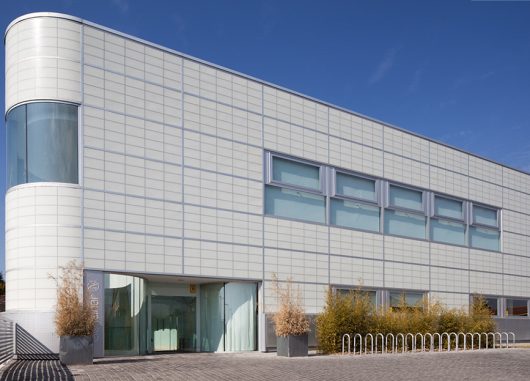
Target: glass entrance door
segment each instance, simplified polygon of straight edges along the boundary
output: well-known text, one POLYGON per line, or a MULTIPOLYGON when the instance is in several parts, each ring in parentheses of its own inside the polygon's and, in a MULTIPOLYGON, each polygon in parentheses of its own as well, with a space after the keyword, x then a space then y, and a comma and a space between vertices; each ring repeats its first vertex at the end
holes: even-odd
POLYGON ((151 335, 153 342, 153 351, 196 351, 196 297, 170 296, 152 296, 151 301, 151 335))

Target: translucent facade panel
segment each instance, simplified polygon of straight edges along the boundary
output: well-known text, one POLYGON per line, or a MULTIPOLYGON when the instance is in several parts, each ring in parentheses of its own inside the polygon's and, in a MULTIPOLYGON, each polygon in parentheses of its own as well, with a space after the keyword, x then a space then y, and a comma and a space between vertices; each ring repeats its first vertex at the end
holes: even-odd
POLYGON ((437 242, 453 244, 460 245, 465 245, 465 225, 460 223, 449 221, 443 220, 431 219, 431 239, 437 242))
POLYGON ((473 219, 474 223, 492 226, 497 227, 497 210, 493 209, 486 208, 473 205, 473 219))
POLYGON ((78 183, 78 151, 77 106, 57 103, 32 103, 27 105, 27 134, 28 182, 55 182, 78 183))
POLYGON ((426 218, 423 216, 411 213, 391 210, 386 210, 384 219, 385 233, 407 237, 422 239, 425 239, 426 233, 426 218))
POLYGON ((422 192, 405 188, 390 185, 389 190, 389 197, 390 205, 401 208, 405 208, 415 210, 423 210, 422 197, 422 192))
POLYGON ((463 202, 456 200, 444 198, 436 196, 435 199, 435 215, 443 217, 446 217, 458 219, 463 219, 463 202))
POLYGON ((472 226, 470 229, 470 246, 476 248, 496 251, 500 251, 500 235, 499 231, 495 230, 481 228, 472 226))
POLYGON ((279 182, 296 186, 318 190, 320 190, 320 167, 275 157, 273 157, 272 179, 279 182))
POLYGON ((332 199, 331 202, 331 215, 330 213, 331 224, 357 229, 370 231, 379 232, 380 228, 380 211, 378 207, 352 201, 348 201, 337 199, 332 199))
POLYGON ((413 292, 408 292, 392 291, 389 293, 390 299, 390 307, 394 309, 398 309, 403 307, 407 308, 411 308, 418 307, 422 308, 423 299, 424 295, 423 293, 413 292))
POLYGON ((506 299, 506 304, 505 315, 508 316, 528 316, 528 300, 522 299, 506 299))
POLYGON ((358 198, 372 201, 376 201, 376 194, 375 181, 373 180, 358 177, 336 172, 336 194, 342 195, 348 197, 358 198))
POLYGON ((267 186, 265 193, 265 213, 271 215, 308 221, 321 223, 325 223, 325 198, 322 196, 295 190, 271 186, 267 186))
POLYGON ((6 118, 7 138, 7 187, 9 188, 16 185, 21 184, 26 182, 26 106, 19 106, 10 111, 6 118))

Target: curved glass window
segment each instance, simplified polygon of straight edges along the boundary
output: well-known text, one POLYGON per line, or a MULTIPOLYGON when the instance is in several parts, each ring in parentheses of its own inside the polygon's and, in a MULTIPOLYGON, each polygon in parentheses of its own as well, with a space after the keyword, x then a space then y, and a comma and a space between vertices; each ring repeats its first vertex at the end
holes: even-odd
POLYGON ((76 105, 58 103, 44 102, 42 103, 32 103, 19 106, 10 111, 6 118, 7 132, 7 158, 8 188, 21 183, 39 182, 55 182, 78 183, 78 114, 76 105))

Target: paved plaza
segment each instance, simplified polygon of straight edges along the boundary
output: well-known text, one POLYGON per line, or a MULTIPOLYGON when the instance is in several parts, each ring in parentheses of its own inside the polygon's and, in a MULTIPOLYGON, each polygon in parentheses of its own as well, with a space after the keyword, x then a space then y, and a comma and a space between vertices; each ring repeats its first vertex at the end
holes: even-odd
POLYGON ((275 353, 199 354, 173 354, 120 358, 108 358, 97 360, 93 366, 83 366, 61 367, 57 361, 21 361, 12 363, 1 371, 0 380, 168 380, 303 380, 412 380, 530 380, 530 349, 510 349, 452 353, 424 353, 396 355, 338 356, 315 356, 294 359, 278 358, 275 353))

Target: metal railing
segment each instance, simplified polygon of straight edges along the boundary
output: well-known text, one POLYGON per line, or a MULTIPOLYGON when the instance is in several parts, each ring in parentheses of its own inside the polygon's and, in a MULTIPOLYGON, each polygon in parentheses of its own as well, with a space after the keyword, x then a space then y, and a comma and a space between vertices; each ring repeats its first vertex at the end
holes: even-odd
POLYGON ((444 332, 442 333, 399 333, 395 334, 389 333, 385 334, 381 333, 368 333, 363 336, 360 334, 344 334, 342 337, 342 354, 363 354, 363 348, 365 354, 389 353, 422 352, 430 352, 478 350, 493 348, 509 348, 515 344, 515 334, 512 332, 470 332, 466 333, 462 332, 444 332))
POLYGON ((13 357, 15 352, 14 341, 14 335, 15 323, 7 319, 0 317, 0 364, 1 364, 13 357))

